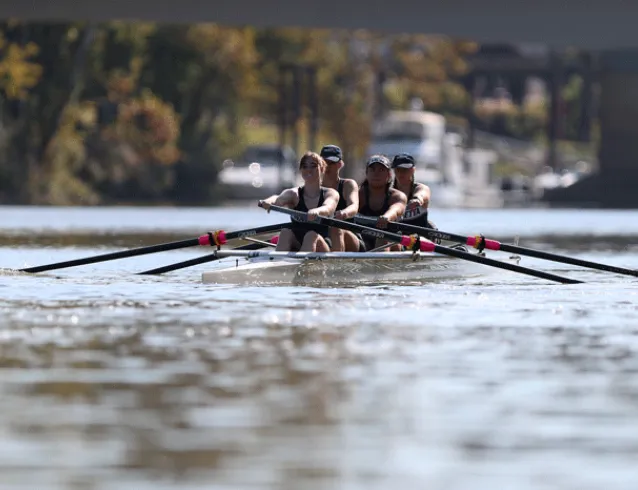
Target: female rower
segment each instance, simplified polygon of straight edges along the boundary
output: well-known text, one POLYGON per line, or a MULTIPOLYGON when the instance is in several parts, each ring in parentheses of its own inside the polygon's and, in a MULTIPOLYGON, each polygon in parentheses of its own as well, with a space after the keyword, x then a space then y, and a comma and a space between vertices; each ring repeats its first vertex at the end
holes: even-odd
POLYGON ((319 216, 333 216, 339 200, 339 193, 335 190, 321 186, 327 163, 315 152, 306 152, 300 160, 299 167, 304 182, 304 186, 286 189, 280 194, 272 196, 260 202, 261 207, 269 211, 272 204, 293 209, 307 213, 307 221, 294 217, 290 218, 293 224, 290 228, 283 229, 280 233, 276 251, 293 251, 326 252, 330 251, 330 240, 328 236, 328 227, 317 223, 312 223, 319 216))
MULTIPOLYGON (((321 150, 320 156, 326 161, 327 166, 322 185, 336 190, 339 194, 339 200, 334 217, 339 220, 352 221, 359 208, 359 187, 355 180, 340 177, 340 172, 344 165, 341 147, 334 145, 326 145, 321 150)), ((363 251, 365 247, 363 240, 360 234, 334 227, 329 227, 329 234, 331 245, 331 250, 339 252, 352 252, 363 251)))
MULTIPOLYGON (((377 217, 376 227, 381 228, 386 228, 389 221, 397 221, 404 213, 407 201, 406 194, 391 186, 391 162, 385 155, 372 155, 366 163, 366 177, 359 190, 359 214, 365 216, 372 216, 377 217)), ((363 235, 366 250, 374 249, 381 245, 376 238, 363 235)), ((389 250, 400 250, 400 245, 392 245, 389 250)))
POLYGON ((405 153, 400 153, 394 157, 391 165, 395 176, 392 186, 404 193, 407 197, 407 201, 406 208, 400 220, 403 223, 421 227, 436 229, 436 226, 428 220, 428 209, 431 196, 431 192, 429 187, 422 183, 415 182, 415 160, 412 155, 405 153))

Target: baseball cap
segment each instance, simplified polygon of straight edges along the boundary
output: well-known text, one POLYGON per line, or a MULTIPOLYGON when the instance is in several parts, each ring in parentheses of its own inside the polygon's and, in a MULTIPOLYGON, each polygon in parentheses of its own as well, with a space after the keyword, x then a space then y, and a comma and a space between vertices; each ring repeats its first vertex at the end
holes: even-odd
POLYGON ((411 168, 415 167, 415 160, 413 156, 407 153, 401 153, 396 155, 393 159, 392 164, 392 168, 411 168))
POLYGON ((342 160, 342 152, 341 148, 335 145, 325 145, 321 150, 320 155, 324 160, 336 163, 342 160))
POLYGON ((389 169, 391 168, 391 163, 389 159, 384 155, 373 155, 367 160, 366 165, 368 167, 378 163, 383 165, 384 166, 389 169))

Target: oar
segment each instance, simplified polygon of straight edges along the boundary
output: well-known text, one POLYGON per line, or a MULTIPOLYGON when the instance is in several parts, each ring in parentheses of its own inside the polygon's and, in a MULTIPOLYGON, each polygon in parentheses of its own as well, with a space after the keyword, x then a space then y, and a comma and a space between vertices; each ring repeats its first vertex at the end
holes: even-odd
MULTIPOLYGON (((177 270, 222 259, 215 252, 204 256, 157 268, 137 273, 141 275, 149 275, 160 274, 177 270)), ((231 250, 257 250, 263 248, 265 245, 261 243, 252 243, 234 248, 231 250)), ((274 246, 277 236, 276 236, 271 239, 272 246, 274 246)))
MULTIPOLYGON (((270 210, 296 217, 302 221, 335 227, 361 234, 392 241, 411 249, 418 245, 419 251, 434 252, 473 262, 553 281, 566 284, 576 284, 584 282, 510 263, 503 262, 439 245, 429 241, 422 240, 416 235, 403 235, 375 228, 368 227, 354 223, 321 216, 314 221, 307 220, 307 213, 270 204, 270 210)), ((263 201, 258 204, 263 208, 263 201)))
POLYGON ((286 226, 290 223, 283 223, 251 228, 230 232, 226 232, 222 230, 213 231, 196 238, 127 250, 99 255, 85 258, 61 262, 45 265, 20 269, 20 271, 34 273, 77 266, 108 261, 113 260, 178 249, 201 245, 221 246, 229 240, 271 232, 275 232, 286 226))
MULTIPOLYGON (((631 276, 638 277, 638 271, 631 269, 599 263, 561 255, 534 249, 501 243, 495 240, 487 239, 481 235, 467 237, 460 235, 450 233, 397 222, 390 222, 387 228, 396 231, 411 233, 416 233, 429 239, 439 239, 464 243, 481 251, 484 249, 514 253, 546 260, 589 268, 631 276)), ((357 216, 355 220, 361 222, 374 222, 374 218, 369 218, 357 216)))

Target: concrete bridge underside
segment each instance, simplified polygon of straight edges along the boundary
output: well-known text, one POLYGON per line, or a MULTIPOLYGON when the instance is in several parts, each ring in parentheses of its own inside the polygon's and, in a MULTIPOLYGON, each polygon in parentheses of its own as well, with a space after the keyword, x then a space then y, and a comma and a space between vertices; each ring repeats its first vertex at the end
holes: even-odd
POLYGON ((303 0, 223 0, 33 0, 20 2, 0 2, 0 16, 34 21, 79 20, 102 21, 117 19, 134 21, 141 20, 164 22, 215 22, 227 25, 253 25, 259 27, 291 26, 352 29, 363 28, 392 32, 442 34, 482 42, 526 42, 543 43, 555 48, 578 47, 600 52, 601 58, 601 84, 602 96, 600 114, 602 133, 599 174, 553 197, 566 202, 586 202, 607 207, 638 207, 638 165, 634 162, 638 151, 638 31, 634 22, 638 15, 638 3, 621 0, 563 0, 559 2, 546 0, 525 1, 501 0, 434 0, 417 2, 413 0, 303 0))

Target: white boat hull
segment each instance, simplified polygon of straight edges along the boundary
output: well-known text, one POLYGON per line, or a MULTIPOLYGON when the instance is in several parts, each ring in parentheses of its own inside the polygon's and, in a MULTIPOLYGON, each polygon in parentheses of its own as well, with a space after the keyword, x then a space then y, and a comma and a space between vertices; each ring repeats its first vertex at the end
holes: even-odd
MULTIPOLYGON (((257 252, 234 255, 228 250, 223 256, 234 259, 230 263, 220 264, 219 268, 204 272, 201 282, 209 284, 294 285, 343 286, 347 285, 395 283, 413 284, 452 278, 482 275, 499 269, 435 253, 389 252, 355 253, 308 253, 304 254, 283 252, 257 252)), ((515 257, 507 260, 512 263, 518 263, 521 258, 515 257)))

